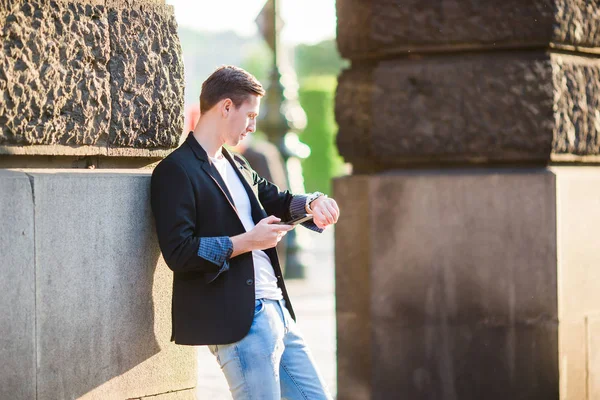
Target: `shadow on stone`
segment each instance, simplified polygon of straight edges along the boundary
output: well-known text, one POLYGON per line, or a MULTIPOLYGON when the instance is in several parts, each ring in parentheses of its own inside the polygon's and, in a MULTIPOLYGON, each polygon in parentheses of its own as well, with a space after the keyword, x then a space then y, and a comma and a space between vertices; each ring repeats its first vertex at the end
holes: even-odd
POLYGON ((90 398, 129 397, 167 392, 173 383, 167 377, 175 367, 160 369, 159 360, 144 362, 162 351, 159 343, 169 344, 170 275, 160 256, 148 199, 149 178, 146 174, 32 173, 35 209, 38 390, 38 398, 78 398, 87 394, 90 398))

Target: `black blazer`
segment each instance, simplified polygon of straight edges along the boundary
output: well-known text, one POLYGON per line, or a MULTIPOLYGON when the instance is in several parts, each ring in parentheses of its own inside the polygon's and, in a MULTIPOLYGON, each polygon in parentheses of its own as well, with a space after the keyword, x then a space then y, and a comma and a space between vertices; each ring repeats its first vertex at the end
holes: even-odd
MULTIPOLYGON (((251 251, 229 259, 230 268, 215 279, 219 266, 197 256, 200 237, 233 236, 244 233, 245 229, 238 216, 231 196, 219 173, 209 160, 205 151, 190 132, 184 143, 158 164, 153 172, 151 182, 151 202, 160 248, 167 265, 174 273, 172 311, 172 340, 179 344, 191 345, 224 344, 239 341, 248 333, 254 316, 254 267, 251 251)), ((257 223, 269 215, 274 215, 284 220, 289 218, 289 206, 293 196, 288 191, 280 192, 277 186, 258 176, 243 157, 229 154, 224 148, 222 153, 234 167, 244 186, 251 202, 253 221, 257 223)), ((289 312, 295 317, 284 283, 276 249, 272 248, 265 250, 271 261, 289 312)))

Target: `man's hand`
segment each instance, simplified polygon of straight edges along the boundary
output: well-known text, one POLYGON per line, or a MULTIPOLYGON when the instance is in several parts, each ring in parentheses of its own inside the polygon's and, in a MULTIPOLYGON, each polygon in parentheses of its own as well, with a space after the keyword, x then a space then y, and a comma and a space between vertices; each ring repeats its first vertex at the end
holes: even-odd
POLYGON ((230 238, 233 245, 233 251, 231 258, 243 253, 255 250, 264 250, 270 248, 275 247, 278 243, 288 231, 294 228, 294 226, 278 224, 281 220, 281 219, 274 216, 270 216, 263 219, 250 231, 230 238))
POLYGON ((326 196, 320 196, 312 202, 310 208, 312 209, 313 221, 318 228, 324 229, 328 226, 337 223, 340 213, 339 208, 335 200, 326 196))

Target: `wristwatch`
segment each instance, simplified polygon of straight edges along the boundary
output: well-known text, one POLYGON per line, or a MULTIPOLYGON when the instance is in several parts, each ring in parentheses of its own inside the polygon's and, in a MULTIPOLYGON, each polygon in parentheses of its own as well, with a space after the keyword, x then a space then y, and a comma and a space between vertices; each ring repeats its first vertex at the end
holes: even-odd
POLYGON ((307 213, 311 214, 312 212, 312 210, 310 206, 313 201, 322 196, 327 196, 323 193, 319 192, 315 192, 307 196, 307 198, 305 208, 307 212, 307 213))

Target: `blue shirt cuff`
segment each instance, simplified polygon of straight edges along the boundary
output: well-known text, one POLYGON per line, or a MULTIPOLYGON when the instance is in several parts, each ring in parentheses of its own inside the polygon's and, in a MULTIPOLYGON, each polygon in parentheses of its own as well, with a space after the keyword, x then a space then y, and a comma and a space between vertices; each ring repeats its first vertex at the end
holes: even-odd
POLYGON ((233 244, 230 238, 226 236, 220 237, 204 237, 200 238, 200 243, 198 251, 198 256, 221 267, 218 272, 206 274, 206 279, 208 283, 213 281, 222 273, 230 269, 228 260, 233 251, 233 244))

